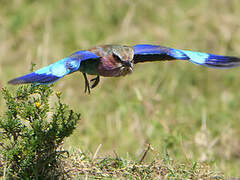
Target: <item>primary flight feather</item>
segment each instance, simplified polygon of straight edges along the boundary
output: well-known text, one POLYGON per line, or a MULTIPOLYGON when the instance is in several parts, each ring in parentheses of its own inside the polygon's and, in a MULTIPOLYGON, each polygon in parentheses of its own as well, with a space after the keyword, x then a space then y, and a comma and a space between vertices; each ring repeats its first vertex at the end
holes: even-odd
POLYGON ((155 45, 143 44, 133 46, 115 45, 107 45, 97 46, 90 49, 76 52, 67 57, 60 60, 48 66, 42 68, 36 71, 26 75, 14 79, 7 82, 10 84, 23 84, 28 83, 45 84, 49 84, 53 83, 66 75, 70 74, 74 72, 78 71, 82 72, 85 80, 85 93, 87 90, 90 94, 90 88, 94 88, 98 84, 100 80, 100 76, 109 77, 113 77, 124 76, 133 72, 134 64, 145 62, 153 61, 180 60, 184 60, 189 61, 193 63, 213 68, 230 68, 240 66, 240 58, 235 57, 231 56, 224 56, 185 50, 182 50, 155 45), (91 87, 86 74, 92 75, 96 75, 96 78, 92 79, 93 83, 91 87))

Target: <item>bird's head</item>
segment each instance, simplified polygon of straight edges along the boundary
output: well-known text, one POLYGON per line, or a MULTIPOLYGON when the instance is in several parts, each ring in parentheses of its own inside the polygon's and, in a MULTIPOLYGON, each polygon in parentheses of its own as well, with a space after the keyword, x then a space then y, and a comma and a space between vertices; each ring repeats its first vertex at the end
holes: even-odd
POLYGON ((126 46, 116 46, 116 47, 112 49, 112 53, 113 57, 118 64, 120 68, 120 76, 124 76, 133 72, 133 59, 134 53, 133 48, 126 46))

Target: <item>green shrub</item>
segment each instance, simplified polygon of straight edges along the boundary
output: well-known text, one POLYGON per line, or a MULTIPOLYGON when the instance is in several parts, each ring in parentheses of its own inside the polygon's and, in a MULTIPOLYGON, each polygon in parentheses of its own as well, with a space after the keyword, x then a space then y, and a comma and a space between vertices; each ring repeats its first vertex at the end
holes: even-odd
POLYGON ((25 85, 18 88, 15 93, 10 93, 8 89, 3 88, 2 91, 3 98, 5 99, 7 107, 5 114, 0 117, 0 152, 2 160, 0 164, 1 171, 5 173, 5 176, 17 178, 43 179, 51 179, 60 177, 64 175, 63 165, 61 159, 69 153, 60 148, 64 138, 69 136, 75 128, 78 120, 80 119, 80 114, 76 113, 61 101, 61 93, 56 93, 57 101, 51 108, 49 104, 49 99, 53 93, 52 87, 46 85, 36 86, 25 85))

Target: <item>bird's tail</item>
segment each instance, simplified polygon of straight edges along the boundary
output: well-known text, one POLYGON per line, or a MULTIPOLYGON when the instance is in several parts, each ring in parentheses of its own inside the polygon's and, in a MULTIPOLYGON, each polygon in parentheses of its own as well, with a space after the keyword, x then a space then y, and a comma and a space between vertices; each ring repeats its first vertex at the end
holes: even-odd
POLYGON ((80 64, 80 62, 73 59, 68 58, 64 58, 64 59, 58 61, 50 65, 40 69, 36 71, 20 77, 13 79, 8 82, 10 84, 14 84, 14 85, 18 84, 35 83, 38 85, 39 84, 50 84, 58 80, 68 74, 75 71, 79 68, 80 64))

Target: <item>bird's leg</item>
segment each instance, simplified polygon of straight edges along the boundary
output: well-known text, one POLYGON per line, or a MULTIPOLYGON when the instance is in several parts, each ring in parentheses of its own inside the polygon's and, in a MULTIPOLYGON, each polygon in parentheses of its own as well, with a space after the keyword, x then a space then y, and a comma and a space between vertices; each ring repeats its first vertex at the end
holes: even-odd
POLYGON ((85 81, 85 93, 87 93, 87 90, 90 95, 90 88, 89 81, 88 81, 86 73, 82 73, 84 77, 85 81))
POLYGON ((98 85, 100 80, 100 76, 98 74, 98 76, 90 80, 91 82, 94 81, 91 87, 91 89, 92 89, 98 85))

